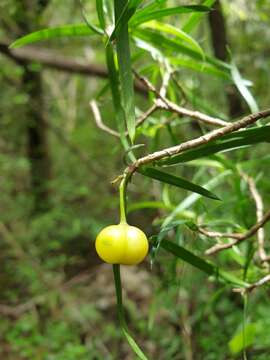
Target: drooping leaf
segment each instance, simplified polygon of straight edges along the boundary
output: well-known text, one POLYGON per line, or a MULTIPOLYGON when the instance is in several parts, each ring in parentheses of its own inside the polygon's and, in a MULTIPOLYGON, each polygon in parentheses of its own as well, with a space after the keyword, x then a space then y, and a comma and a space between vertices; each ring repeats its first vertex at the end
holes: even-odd
POLYGON ((115 112, 115 116, 118 129, 120 134, 120 138, 124 148, 127 150, 129 146, 125 136, 125 118, 121 103, 121 98, 119 86, 119 81, 118 74, 115 62, 114 50, 111 44, 106 48, 106 60, 107 64, 109 81, 110 85, 113 102, 115 112))
MULTIPOLYGON (((204 15, 203 13, 196 13, 192 14, 184 25, 182 29, 184 31, 188 33, 190 33, 196 26, 204 15)), ((206 0, 201 4, 204 6, 210 7, 214 4, 216 0, 206 0)))
POLYGON ((154 11, 151 5, 149 5, 140 10, 135 14, 130 22, 131 27, 132 26, 137 26, 143 23, 147 22, 151 20, 156 20, 165 17, 180 14, 198 12, 205 12, 209 11, 209 7, 205 6, 197 5, 177 6, 179 7, 168 8, 155 10, 154 11))
POLYGON ((172 157, 162 160, 157 163, 160 165, 173 165, 197 159, 203 157, 212 155, 219 152, 230 151, 244 146, 248 146, 253 144, 257 144, 263 142, 270 142, 270 126, 264 126, 262 127, 239 131, 226 135, 219 139, 215 141, 210 142, 195 149, 189 150, 172 157))
POLYGON ((143 25, 143 28, 148 28, 154 30, 159 31, 163 34, 167 34, 172 35, 177 39, 182 42, 186 43, 197 52, 201 55, 201 61, 204 57, 204 53, 202 49, 195 39, 194 39, 183 31, 170 24, 166 24, 156 21, 149 21, 143 25))
POLYGON ((103 4, 103 0, 96 0, 96 8, 98 16, 100 26, 104 31, 106 27, 106 26, 104 14, 103 4))
POLYGON ((141 202, 135 202, 128 206, 128 213, 132 212, 133 211, 144 209, 168 209, 166 210, 173 208, 163 203, 165 202, 157 201, 143 201, 141 202))
POLYGON ((251 112, 258 112, 259 110, 257 103, 247 86, 246 86, 245 82, 240 73, 234 62, 232 62, 231 65, 231 70, 232 78, 237 88, 245 100, 250 109, 251 112))
POLYGON ((226 114, 224 114, 223 109, 218 108, 209 101, 209 102, 204 98, 201 97, 200 93, 200 89, 194 89, 190 90, 186 88, 185 87, 185 92, 186 96, 188 99, 190 104, 192 104, 193 108, 195 108, 214 117, 220 118, 221 119, 228 122, 228 118, 226 114))
POLYGON ((239 279, 232 274, 228 272, 224 271, 220 269, 215 265, 209 262, 194 254, 188 250, 181 246, 173 242, 165 239, 161 241, 160 246, 167 251, 171 253, 182 260, 202 271, 208 275, 212 275, 218 280, 222 280, 235 286, 246 287, 248 284, 240 279, 239 279))
POLYGON ((136 28, 137 29, 132 31, 132 35, 144 41, 149 43, 159 49, 169 57, 172 57, 180 53, 185 55, 193 59, 202 63, 209 63, 217 68, 230 74, 230 65, 206 54, 202 59, 202 53, 193 47, 189 46, 184 42, 176 38, 166 36, 159 32, 153 30, 136 28))
POLYGON ((219 199, 215 194, 204 188, 187 180, 183 178, 172 175, 150 167, 143 167, 145 168, 140 168, 139 167, 138 172, 146 176, 151 178, 168 184, 173 185, 182 189, 188 190, 199 194, 212 199, 219 200, 219 199))
POLYGON ((131 0, 125 3, 127 4, 124 6, 122 11, 118 19, 117 20, 115 27, 108 41, 112 41, 116 38, 116 34, 120 27, 127 25, 130 19, 136 11, 136 10, 140 5, 143 1, 144 0, 131 0))
MULTIPOLYGON (((201 195, 196 193, 192 193, 192 194, 188 196, 176 206, 174 210, 166 217, 162 224, 162 228, 167 226, 172 223, 176 216, 183 213, 188 209, 201 198, 201 195)), ((204 188, 211 190, 220 184, 221 184, 225 177, 231 175, 232 171, 230 170, 226 170, 216 176, 210 180, 205 184, 204 183, 204 188)))
POLYGON ((203 63, 190 58, 184 56, 180 57, 179 56, 177 57, 171 57, 169 58, 172 65, 174 65, 181 68, 188 68, 195 71, 206 74, 208 74, 221 78, 225 80, 231 81, 231 76, 229 70, 226 71, 209 63, 203 63))
POLYGON ((93 35, 96 33, 85 24, 74 24, 72 25, 66 25, 50 28, 48 28, 34 32, 33 32, 18 39, 11 44, 9 48, 18 48, 23 46, 29 44, 50 39, 60 38, 64 37, 85 36, 93 35))

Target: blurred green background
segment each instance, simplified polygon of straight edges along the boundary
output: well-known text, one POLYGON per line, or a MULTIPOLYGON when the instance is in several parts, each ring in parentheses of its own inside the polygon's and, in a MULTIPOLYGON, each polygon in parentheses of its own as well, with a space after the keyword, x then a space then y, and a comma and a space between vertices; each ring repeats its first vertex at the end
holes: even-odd
MULTIPOLYGON (((0 13, 0 231, 0 358, 10 360, 28 359, 37 360, 132 359, 136 358, 123 338, 117 320, 113 277, 110 265, 101 263, 94 250, 94 239, 103 226, 118 222, 118 189, 110 183, 125 169, 124 153, 120 141, 97 127, 89 105, 90 99, 97 99, 104 123, 116 130, 115 115, 106 76, 77 73, 76 61, 103 72, 106 68, 103 43, 100 37, 77 37, 50 40, 12 51, 6 46, 19 37, 41 28, 83 22, 80 3, 75 1, 1 0, 0 13), (73 71, 64 67, 70 60, 73 71), (51 65, 46 64, 46 56, 53 60, 51 65)), ((140 266, 123 268, 122 273, 127 322, 137 341, 151 359, 198 360, 253 359, 266 360, 270 358, 269 318, 269 291, 267 286, 253 292, 244 299, 225 284, 219 284, 188 264, 160 250, 152 267, 150 257, 140 266)), ((256 210, 247 185, 240 175, 239 168, 254 178, 266 210, 270 203, 269 163, 269 144, 257 145, 199 160, 177 167, 175 173, 203 186, 216 178, 216 184, 212 189, 223 201, 215 201, 201 197, 187 204, 192 198, 190 192, 158 183, 136 173, 129 187, 128 198, 129 222, 143 229, 149 236, 158 234, 162 222, 180 205, 180 210, 173 216, 178 225, 168 232, 168 237, 200 256, 215 242, 186 227, 185 221, 200 222, 217 231, 235 231, 247 229, 256 222, 256 210)), ((270 2, 266 0, 247 1, 239 0, 233 1, 221 0, 214 15, 204 14, 192 35, 206 53, 228 62, 232 57, 244 79, 250 80, 253 85, 250 89, 260 109, 269 107, 270 58, 269 40, 270 2)), ((251 112, 249 105, 228 79, 211 74, 194 64, 195 70, 182 64, 190 60, 176 52, 169 56, 161 46, 160 53, 174 65, 176 81, 168 87, 168 96, 172 101, 226 120, 236 119, 251 112)), ((166 112, 159 111, 138 129, 136 143, 146 145, 136 150, 138 156, 182 142, 204 133, 208 127, 166 112)), ((245 268, 251 283, 267 273, 255 255, 256 237, 236 249, 220 253, 210 260, 242 277, 245 268)), ((131 42, 134 67, 159 87, 166 69, 144 49, 131 42)), ((147 109, 154 97, 143 92, 135 92, 137 116, 147 109)), ((88 20, 97 24, 96 3, 88 0, 83 3, 88 20)), ((157 3, 160 8, 194 4, 194 2, 173 1, 146 1, 142 4, 157 3)), ((167 17, 165 22, 181 28, 190 14, 167 17)), ((269 243, 270 225, 265 226, 266 251, 270 252, 269 243)))

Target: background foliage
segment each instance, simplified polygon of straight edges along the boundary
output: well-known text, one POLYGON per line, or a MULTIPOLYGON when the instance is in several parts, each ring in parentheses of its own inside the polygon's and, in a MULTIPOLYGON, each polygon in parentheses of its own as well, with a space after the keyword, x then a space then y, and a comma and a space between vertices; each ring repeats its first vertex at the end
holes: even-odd
MULTIPOLYGON (((107 76, 91 76, 61 69, 37 60, 37 54, 53 54, 54 61, 72 60, 73 68, 75 60, 105 70, 105 42, 99 34, 70 37, 68 32, 54 31, 52 38, 17 50, 8 50, 7 45, 16 39, 33 31, 70 24, 83 24, 83 33, 92 33, 83 20, 80 3, 74 1, 28 1, 2 0, 0 7, 1 34, 0 49, 1 114, 0 131, 1 202, 0 207, 0 313, 0 357, 7 359, 133 359, 134 355, 122 337, 117 322, 113 279, 110 266, 99 262, 94 249, 94 240, 97 233, 104 226, 118 221, 118 189, 110 183, 125 169, 121 141, 98 128, 89 107, 89 100, 97 99, 104 123, 115 130, 124 131, 117 123, 107 76), (27 51, 28 61, 11 55, 27 51)), ((268 49, 270 5, 268 1, 222 1, 222 10, 225 21, 227 51, 222 53, 222 22, 213 25, 207 13, 179 13, 175 8, 192 3, 175 1, 144 1, 141 6, 152 5, 151 11, 139 14, 140 6, 130 21, 132 66, 159 88, 169 72, 174 71, 167 88, 167 98, 176 103, 228 121, 268 106, 269 62, 268 49), (174 8, 170 16, 156 18, 170 8, 174 8), (188 19, 200 19, 193 30, 188 19), (148 15, 154 13, 156 21, 148 15)), ((124 267, 122 272, 127 321, 138 342, 151 359, 236 359, 245 358, 268 359, 270 355, 268 330, 270 321, 267 285, 243 297, 233 292, 229 284, 216 281, 192 265, 191 259, 183 261, 160 248, 157 252, 154 247, 146 262, 137 267, 124 267)), ((252 176, 264 202, 265 209, 269 209, 269 147, 267 133, 263 129, 263 137, 252 138, 253 144, 233 151, 206 155, 163 170, 211 190, 221 201, 212 200, 184 189, 153 180, 146 174, 136 174, 129 185, 128 214, 129 222, 143 229, 155 241, 165 237, 196 255, 195 266, 199 265, 199 258, 206 259, 203 252, 216 242, 196 232, 197 223, 213 230, 228 232, 243 232, 256 222, 256 209, 247 184, 240 172, 252 176)), ((209 126, 159 109, 137 129, 135 143, 146 145, 133 151, 138 156, 177 144, 205 133, 209 126)), ((258 259, 256 236, 239 246, 217 254, 209 260, 239 280, 252 283, 268 273, 258 259)), ((136 117, 140 116, 152 103, 155 96, 144 91, 135 91, 136 117)), ((99 27, 95 2, 89 0, 82 3, 89 23, 99 27)), ((269 224, 265 226, 266 252, 270 251, 268 244, 269 224)), ((127 130, 132 136, 134 123, 131 117, 127 130)), ((268 120, 261 120, 259 126, 265 125, 268 120)), ((117 31, 110 38, 117 38, 117 31)))

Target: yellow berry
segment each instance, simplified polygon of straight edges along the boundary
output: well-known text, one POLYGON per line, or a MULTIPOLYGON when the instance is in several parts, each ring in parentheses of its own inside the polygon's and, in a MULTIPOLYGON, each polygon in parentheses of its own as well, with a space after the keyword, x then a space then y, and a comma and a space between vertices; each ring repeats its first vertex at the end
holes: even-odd
POLYGON ((125 223, 121 223, 117 225, 111 225, 105 228, 97 235, 95 246, 96 246, 96 250, 100 258, 104 261, 111 264, 117 264, 134 265, 140 263, 144 259, 148 252, 148 241, 146 236, 143 231, 136 227, 129 225, 125 223))

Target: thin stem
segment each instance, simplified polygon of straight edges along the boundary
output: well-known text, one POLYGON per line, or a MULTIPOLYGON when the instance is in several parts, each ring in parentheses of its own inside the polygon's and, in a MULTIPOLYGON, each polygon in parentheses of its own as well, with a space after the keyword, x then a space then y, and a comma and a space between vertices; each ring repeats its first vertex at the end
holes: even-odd
POLYGON ((211 131, 206 134, 191 140, 185 142, 175 146, 152 153, 138 159, 133 165, 133 171, 136 171, 140 166, 155 162, 156 161, 176 155, 184 151, 196 148, 213 140, 215 140, 227 134, 234 132, 238 130, 254 123, 260 119, 265 118, 270 116, 270 109, 269 109, 255 113, 246 116, 240 120, 218 129, 211 131))
POLYGON ((114 264, 113 267, 114 278, 115 284, 115 288, 117 300, 117 308, 118 318, 121 325, 121 326, 125 325, 124 314, 123 308, 122 291, 121 278, 120 269, 120 265, 118 264, 114 264))
POLYGON ((125 337, 133 351, 134 351, 140 360, 148 360, 147 356, 145 355, 136 342, 130 334, 129 332, 125 321, 123 304, 122 295, 122 287, 121 282, 120 265, 118 264, 114 264, 113 267, 114 278, 116 294, 117 302, 117 309, 118 317, 121 329, 125 337))
POLYGON ((126 194, 127 184, 129 177, 127 174, 125 174, 119 186, 119 194, 120 212, 120 223, 127 223, 126 216, 126 194))

